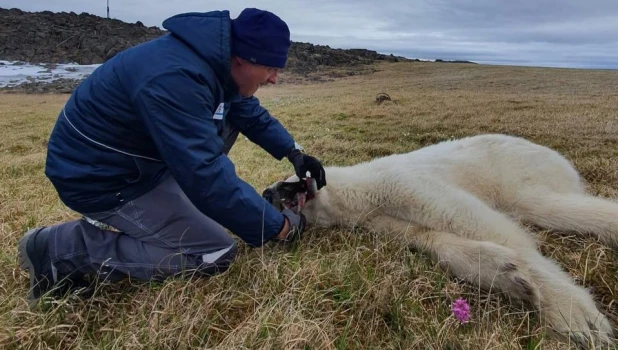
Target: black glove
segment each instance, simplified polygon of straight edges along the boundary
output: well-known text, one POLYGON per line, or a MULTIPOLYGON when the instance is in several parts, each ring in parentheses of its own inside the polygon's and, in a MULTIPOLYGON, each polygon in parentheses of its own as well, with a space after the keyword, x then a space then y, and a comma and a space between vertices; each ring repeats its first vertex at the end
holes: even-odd
POLYGON ((301 238, 302 234, 304 231, 306 224, 306 217, 302 214, 297 214, 290 209, 285 209, 281 211, 281 212, 289 222, 289 230, 287 235, 285 239, 276 239, 277 241, 287 243, 291 243, 301 238))
POLYGON ((289 161, 294 165, 296 175, 302 180, 308 176, 306 174, 308 170, 311 176, 316 182, 317 188, 318 190, 324 186, 326 186, 326 181, 325 172, 323 167, 320 161, 314 157, 308 155, 303 153, 299 149, 294 149, 287 157, 289 161))

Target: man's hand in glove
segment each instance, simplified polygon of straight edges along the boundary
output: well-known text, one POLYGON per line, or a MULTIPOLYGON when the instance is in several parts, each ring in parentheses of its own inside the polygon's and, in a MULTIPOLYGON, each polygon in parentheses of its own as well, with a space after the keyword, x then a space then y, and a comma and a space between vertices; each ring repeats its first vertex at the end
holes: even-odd
POLYGON ((275 241, 287 243, 291 243, 297 240, 301 237, 306 225, 306 220, 303 214, 297 214, 289 209, 285 209, 281 211, 285 218, 285 222, 283 227, 280 233, 275 237, 275 241))
POLYGON ((325 172, 323 167, 320 161, 314 157, 303 153, 299 149, 294 149, 287 157, 289 161, 294 165, 296 175, 302 180, 307 177, 306 173, 309 172, 311 177, 316 181, 317 188, 318 190, 322 187, 326 185, 326 181, 325 172))

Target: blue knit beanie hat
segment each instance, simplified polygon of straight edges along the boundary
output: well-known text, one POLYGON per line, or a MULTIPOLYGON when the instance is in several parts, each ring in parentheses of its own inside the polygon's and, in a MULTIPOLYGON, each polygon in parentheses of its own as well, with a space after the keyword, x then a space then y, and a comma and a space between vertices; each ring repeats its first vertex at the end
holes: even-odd
POLYGON ((236 19, 232 20, 231 27, 232 39, 231 50, 232 54, 256 64, 260 64, 266 66, 280 68, 284 68, 287 60, 288 50, 291 44, 289 28, 286 23, 273 13, 266 11, 253 8, 245 8, 236 19))

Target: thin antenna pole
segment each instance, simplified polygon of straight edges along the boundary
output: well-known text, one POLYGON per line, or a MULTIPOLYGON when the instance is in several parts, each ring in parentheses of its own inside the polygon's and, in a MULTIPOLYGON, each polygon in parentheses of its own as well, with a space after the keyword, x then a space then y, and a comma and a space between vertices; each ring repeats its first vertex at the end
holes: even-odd
POLYGON ((109 0, 107 0, 107 16, 108 20, 110 18, 109 11, 109 0))

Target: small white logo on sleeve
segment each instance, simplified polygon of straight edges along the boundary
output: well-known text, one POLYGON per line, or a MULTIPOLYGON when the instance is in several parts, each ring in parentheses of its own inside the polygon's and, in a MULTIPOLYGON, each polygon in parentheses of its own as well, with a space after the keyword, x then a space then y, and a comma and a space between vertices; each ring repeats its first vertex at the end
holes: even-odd
POLYGON ((220 120, 223 119, 224 109, 224 103, 220 103, 215 112, 213 116, 213 120, 214 119, 220 120))

